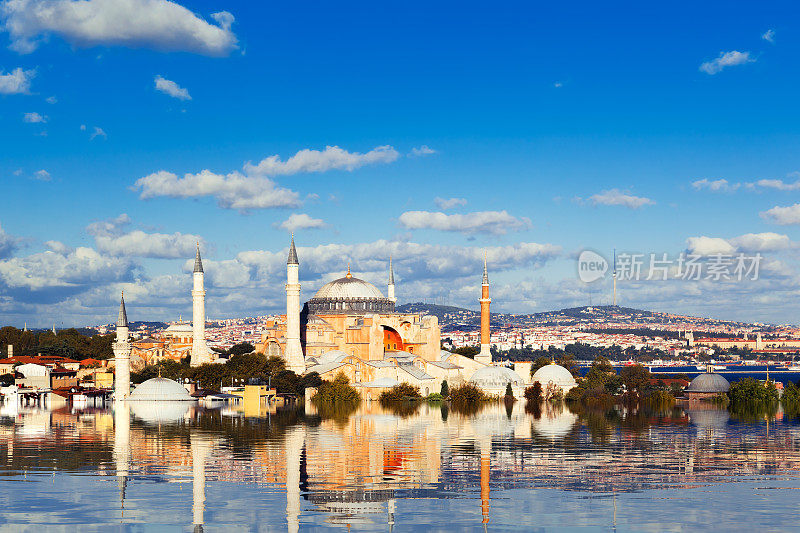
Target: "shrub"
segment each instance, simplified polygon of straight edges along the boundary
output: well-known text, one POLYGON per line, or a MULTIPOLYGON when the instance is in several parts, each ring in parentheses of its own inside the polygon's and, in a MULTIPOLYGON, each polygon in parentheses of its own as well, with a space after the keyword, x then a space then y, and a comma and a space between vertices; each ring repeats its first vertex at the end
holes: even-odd
POLYGON ((452 389, 449 396, 452 407, 456 410, 464 412, 469 412, 476 411, 479 404, 486 401, 488 398, 480 388, 471 383, 465 383, 452 389))
POLYGON ((542 403, 543 399, 543 392, 541 384, 538 380, 533 385, 525 389, 524 396, 528 402, 542 403))
POLYGON ((382 392, 379 397, 379 401, 382 403, 393 401, 399 401, 403 400, 412 401, 420 400, 422 397, 418 387, 405 383, 402 383, 382 392))
POLYGON ((444 400, 444 398, 441 394, 437 393, 431 393, 431 394, 427 396, 426 400, 430 402, 439 402, 444 400))
POLYGON ((444 380, 441 385, 441 393, 440 393, 443 398, 447 398, 449 395, 449 388, 448 381, 444 380))
POLYGON ((339 372, 336 376, 333 381, 324 381, 318 386, 317 393, 311 400, 318 406, 322 404, 351 403, 357 403, 361 401, 361 396, 357 390, 351 386, 348 379, 343 372, 339 372))

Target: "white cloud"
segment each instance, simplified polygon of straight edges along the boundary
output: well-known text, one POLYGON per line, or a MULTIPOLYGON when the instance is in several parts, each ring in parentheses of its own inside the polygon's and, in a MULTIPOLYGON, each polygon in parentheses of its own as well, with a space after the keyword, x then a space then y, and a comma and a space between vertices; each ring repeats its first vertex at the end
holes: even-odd
POLYGON ((563 83, 561 82, 555 82, 553 85, 554 88, 561 88, 563 85, 563 83))
POLYGON ((687 250, 691 253, 702 255, 723 254, 741 253, 772 252, 787 250, 795 247, 788 236, 771 232, 751 233, 728 239, 702 236, 698 237, 691 237, 687 239, 687 250))
POLYGON ((39 170, 34 173, 34 179, 36 179, 42 181, 51 181, 51 176, 49 172, 43 169, 39 170))
POLYGON ((450 198, 445 198, 435 197, 434 202, 440 209, 445 210, 451 209, 460 206, 466 206, 468 201, 464 198, 458 198, 454 197, 450 198))
POLYGON ((750 58, 749 52, 730 51, 728 52, 721 52, 718 58, 711 61, 705 62, 698 69, 710 75, 718 73, 727 67, 745 64, 748 63, 755 62, 755 59, 750 58))
POLYGON ((93 132, 90 136, 90 140, 92 140, 99 136, 104 137, 102 138, 107 139, 107 135, 105 131, 99 127, 95 126, 93 132))
POLYGON ((23 70, 20 66, 9 73, 5 75, 3 70, 0 70, 0 94, 27 94, 30 89, 31 80, 35 75, 35 70, 23 70))
POLYGON ((56 104, 58 101, 56 97, 55 96, 51 96, 45 99, 45 101, 49 104, 56 104))
POLYGON ((4 259, 11 256, 16 250, 18 246, 19 240, 5 232, 0 225, 0 259, 4 259))
POLYGON ((36 112, 29 112, 24 114, 23 121, 29 123, 47 123, 48 117, 42 115, 36 112))
POLYGON ((592 196, 588 199, 595 205, 622 206, 633 209, 637 209, 647 205, 655 205, 654 201, 648 198, 635 196, 616 189, 611 189, 592 196))
POLYGON ((793 183, 787 183, 782 180, 774 179, 763 179, 757 181, 755 184, 761 187, 775 189, 783 191, 789 191, 800 190, 800 180, 796 181, 793 183))
POLYGON ((157 74, 154 79, 156 91, 157 90, 170 96, 182 100, 191 100, 191 97, 187 89, 181 87, 176 83, 157 74))
POLYGON ((289 189, 277 187, 273 181, 267 178, 249 177, 237 172, 232 172, 226 175, 218 174, 205 170, 195 174, 186 173, 182 179, 173 173, 161 170, 137 180, 133 188, 141 190, 140 198, 146 199, 164 196, 175 198, 187 198, 211 196, 216 197, 219 207, 244 211, 280 207, 299 207, 299 194, 289 189))
POLYGON ((152 233, 146 233, 140 230, 126 231, 125 228, 132 222, 128 214, 123 214, 113 219, 95 222, 87 226, 87 232, 95 238, 97 249, 101 252, 114 256, 140 257, 147 258, 181 258, 194 257, 195 247, 198 242, 203 243, 202 239, 196 235, 176 232, 172 234, 152 233))
POLYGON ((693 182, 692 183, 692 187, 697 190, 701 190, 705 189, 714 192, 732 192, 740 188, 741 184, 739 183, 731 183, 725 179, 709 180, 704 178, 693 182))
POLYGON ((412 148, 409 154, 410 157, 421 157, 436 154, 437 152, 436 150, 432 149, 426 145, 421 146, 412 148))
POLYGON ((691 237, 687 239, 687 249, 691 254, 708 255, 720 253, 725 254, 730 254, 735 251, 735 247, 729 243, 726 239, 701 236, 699 237, 691 237))
POLYGON ((454 214, 448 215, 442 212, 416 211, 410 211, 402 213, 399 218, 399 224, 408 229, 431 229, 469 234, 484 233, 499 235, 512 231, 516 231, 531 228, 530 220, 524 217, 518 219, 504 211, 488 211, 465 214, 454 214))
POLYGON ((262 160, 257 164, 246 163, 244 169, 248 175, 265 176, 291 175, 301 173, 307 173, 324 172, 332 170, 344 170, 351 171, 366 165, 392 162, 398 159, 399 153, 392 147, 387 145, 378 147, 366 153, 349 152, 336 146, 327 146, 323 151, 308 149, 301 150, 284 162, 278 155, 272 155, 262 160))
POLYGON ((8 0, 0 6, 0 15, 4 20, 4 27, 11 37, 11 48, 21 53, 30 53, 51 34, 58 35, 71 44, 80 47, 107 46, 122 46, 134 48, 148 48, 163 51, 183 51, 212 56, 225 56, 237 47, 237 37, 229 30, 234 17, 225 11, 211 15, 219 26, 207 22, 179 4, 164 0, 8 0))
POLYGON ((176 198, 185 198, 211 196, 216 197, 219 207, 244 211, 280 207, 296 207, 300 205, 299 194, 292 190, 279 187, 267 176, 286 175, 337 170, 351 171, 365 165, 395 161, 400 155, 390 146, 380 146, 366 153, 352 153, 337 147, 328 146, 322 151, 306 149, 300 151, 284 162, 276 155, 265 158, 255 165, 248 162, 244 166, 244 172, 234 171, 227 174, 218 174, 206 169, 196 174, 186 173, 182 179, 173 173, 163 170, 151 174, 137 180, 133 187, 134 191, 140 189, 142 199, 164 196, 176 198))
POLYGON ((737 251, 744 252, 770 252, 786 250, 795 247, 788 236, 771 232, 764 232, 762 233, 750 233, 731 239, 730 242, 736 247, 737 251))
POLYGON ((77 290, 89 288, 97 283, 123 279, 130 276, 131 264, 126 260, 107 257, 90 248, 80 247, 65 254, 52 251, 43 252, 24 257, 16 257, 0 262, 0 285, 4 285, 10 289, 24 289, 34 291, 57 288, 77 290))
POLYGON ((800 225, 800 203, 791 206, 783 207, 777 206, 758 214, 764 219, 779 225, 800 225))
POLYGON ((775 31, 772 29, 768 29, 761 37, 762 39, 767 41, 771 43, 774 43, 775 31))
POLYGON ((328 227, 322 219, 315 219, 306 214, 301 214, 293 213, 288 218, 288 219, 279 224, 275 224, 274 226, 290 232, 293 232, 304 229, 319 229, 328 227))

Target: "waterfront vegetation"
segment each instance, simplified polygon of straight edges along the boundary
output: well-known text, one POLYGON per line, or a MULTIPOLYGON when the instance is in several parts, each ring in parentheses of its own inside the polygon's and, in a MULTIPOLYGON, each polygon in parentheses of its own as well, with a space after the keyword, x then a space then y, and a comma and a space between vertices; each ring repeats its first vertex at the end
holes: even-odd
POLYGON ((474 414, 479 410, 482 403, 487 401, 491 398, 485 394, 481 389, 474 384, 467 382, 452 388, 449 396, 451 408, 455 411, 464 414, 474 414))
POLYGON ((231 356, 225 363, 210 363, 194 367, 190 366, 188 357, 180 361, 166 360, 145 367, 139 371, 130 373, 132 383, 137 384, 159 375, 166 378, 181 381, 188 379, 197 383, 202 388, 218 391, 221 387, 247 383, 251 381, 271 385, 279 393, 288 393, 303 396, 306 388, 321 386, 322 380, 316 372, 300 376, 294 372, 286 369, 284 360, 276 356, 267 356, 257 353, 245 353, 231 356))
POLYGON ((417 401, 422 399, 419 388, 415 386, 405 383, 401 383, 382 392, 379 396, 379 401, 383 406, 390 402, 405 401, 417 401))
POLYGON ((8 357, 8 345, 14 345, 14 356, 34 356, 38 354, 65 357, 76 360, 91 358, 101 360, 113 358, 112 346, 116 334, 96 335, 86 335, 87 331, 73 328, 63 329, 54 334, 51 330, 37 331, 26 331, 10 326, 0 328, 0 357, 8 357))

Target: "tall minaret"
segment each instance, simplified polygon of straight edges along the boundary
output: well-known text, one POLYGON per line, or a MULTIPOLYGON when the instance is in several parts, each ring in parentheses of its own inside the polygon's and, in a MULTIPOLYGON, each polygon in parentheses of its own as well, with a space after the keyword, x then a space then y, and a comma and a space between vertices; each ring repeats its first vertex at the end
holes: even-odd
POLYGON ((395 304, 397 300, 395 294, 395 287, 392 260, 391 255, 390 257, 389 272, 389 276, 387 292, 387 298, 395 304))
POLYGON ((491 300, 489 296, 489 285, 486 256, 484 258, 484 265, 481 294, 480 302, 481 314, 481 326, 480 330, 481 338, 481 350, 479 354, 475 356, 475 360, 484 364, 491 364, 490 341, 490 306, 491 300))
POLYGON ((113 346, 113 350, 115 361, 115 400, 122 401, 126 399, 130 392, 130 362, 131 346, 129 340, 129 331, 123 292, 121 299, 116 330, 116 341, 113 346))
POLYGON ((613 257, 613 275, 612 273, 613 279, 613 296, 612 305, 616 308, 617 282, 616 257, 616 251, 614 248, 613 257))
POLYGON ((199 246, 199 241, 197 244, 195 263, 193 271, 193 288, 191 292, 193 305, 193 341, 191 357, 191 366, 198 366, 210 361, 207 345, 205 341, 205 305, 204 272, 200 255, 199 246))
POLYGON ((300 339, 300 295, 301 287, 299 281, 299 263, 292 233, 291 242, 287 262, 286 307, 286 346, 285 357, 287 369, 291 370, 298 374, 305 372, 306 367, 300 339))

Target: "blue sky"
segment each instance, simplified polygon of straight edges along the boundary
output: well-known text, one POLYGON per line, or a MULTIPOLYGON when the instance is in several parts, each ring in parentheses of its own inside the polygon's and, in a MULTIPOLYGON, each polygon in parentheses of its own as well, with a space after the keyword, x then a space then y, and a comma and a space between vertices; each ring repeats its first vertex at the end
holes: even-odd
POLYGON ((658 281, 620 283, 620 305, 733 319, 797 322, 797 245, 800 209, 797 84, 798 12, 792 3, 671 5, 569 3, 554 5, 462 3, 348 4, 174 3, 163 0, 13 0, 0 2, 0 182, 4 191, 0 222, 0 322, 18 325, 106 323, 124 287, 134 319, 173 319, 190 310, 188 270, 194 242, 200 238, 206 260, 209 318, 279 312, 283 305, 283 261, 290 228, 296 229, 305 299, 352 263, 354 272, 384 288, 388 255, 394 255, 399 301, 434 300, 477 308, 482 254, 489 254, 495 310, 532 312, 608 300, 609 278, 588 285, 577 279, 575 256, 583 249, 637 253, 763 253, 760 277, 754 282, 658 281))

